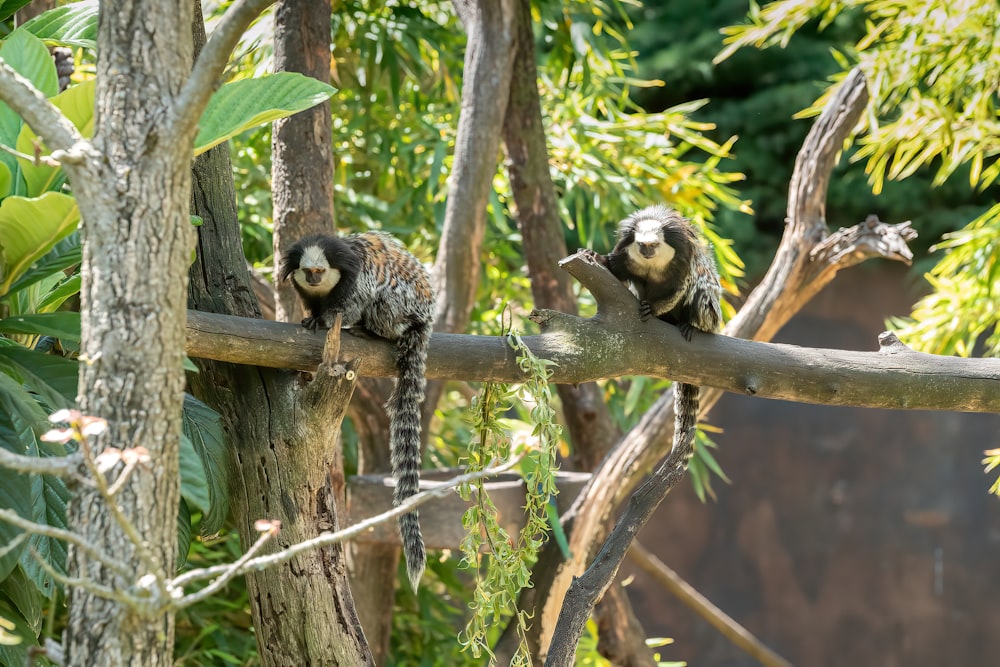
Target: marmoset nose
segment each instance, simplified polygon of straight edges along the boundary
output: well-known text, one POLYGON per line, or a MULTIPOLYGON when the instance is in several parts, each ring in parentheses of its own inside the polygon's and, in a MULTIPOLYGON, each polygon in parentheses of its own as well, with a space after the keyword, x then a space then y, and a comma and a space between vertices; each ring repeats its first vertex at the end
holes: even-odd
POLYGON ((323 269, 314 269, 312 270, 307 270, 305 275, 308 283, 312 285, 317 285, 321 282, 323 275, 323 269))
POLYGON ((657 246, 659 244, 653 243, 638 243, 639 249, 641 255, 646 258, 651 258, 655 255, 657 246))

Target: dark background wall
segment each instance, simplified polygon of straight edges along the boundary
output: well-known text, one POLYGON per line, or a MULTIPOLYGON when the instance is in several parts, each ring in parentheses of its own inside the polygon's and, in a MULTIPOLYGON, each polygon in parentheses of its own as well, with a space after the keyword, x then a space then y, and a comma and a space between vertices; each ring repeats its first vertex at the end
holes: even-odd
MULTIPOLYGON (((733 484, 716 483, 718 502, 699 503, 688 485, 674 491, 638 539, 705 595, 790 661, 799 666, 927 666, 1000 664, 1000 500, 987 492, 993 477, 984 475, 980 461, 984 449, 1000 447, 1000 416, 824 407, 725 395, 707 421, 722 428, 717 456, 733 484)), ((779 334, 777 342, 844 349, 874 350, 886 316, 905 314, 915 298, 905 269, 884 262, 845 271, 779 334)), ((675 637, 676 644, 663 650, 663 659, 689 660, 689 665, 720 667, 757 664, 633 566, 635 579, 628 590, 649 635, 675 637)))

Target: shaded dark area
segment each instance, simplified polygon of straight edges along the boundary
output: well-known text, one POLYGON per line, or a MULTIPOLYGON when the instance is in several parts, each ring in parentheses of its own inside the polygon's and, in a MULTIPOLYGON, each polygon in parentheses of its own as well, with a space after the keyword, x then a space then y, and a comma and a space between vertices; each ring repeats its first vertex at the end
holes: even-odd
MULTIPOLYGON (((688 485, 671 496, 638 539, 724 610, 797 666, 900 665, 921 666, 991 664, 1000 653, 999 582, 991 575, 1000 556, 1000 500, 986 493, 993 477, 982 474, 982 450, 1000 446, 1000 417, 995 415, 869 410, 806 405, 726 395, 711 413, 709 422, 720 427, 718 459, 734 484, 717 484, 718 502, 701 505, 688 485)), ((780 333, 776 342, 859 350, 875 350, 885 317, 906 312, 915 295, 907 293, 905 268, 875 264, 844 272, 780 333)), ((756 665, 639 571, 628 591, 649 635, 675 637, 677 644, 662 651, 664 659, 683 659, 694 665, 756 665)))

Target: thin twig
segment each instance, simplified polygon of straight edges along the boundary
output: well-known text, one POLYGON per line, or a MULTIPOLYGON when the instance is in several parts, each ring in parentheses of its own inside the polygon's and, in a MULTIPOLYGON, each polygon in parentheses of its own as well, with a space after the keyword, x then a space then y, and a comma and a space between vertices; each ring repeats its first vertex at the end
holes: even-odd
POLYGON ((72 476, 76 474, 82 461, 82 456, 78 453, 65 456, 49 457, 28 456, 13 453, 0 446, 0 466, 19 472, 31 474, 42 474, 60 477, 72 476))
MULTIPOLYGON (((303 552, 349 540, 379 525, 406 513, 435 498, 443 497, 461 484, 504 473, 519 463, 520 458, 515 458, 499 466, 457 476, 442 483, 437 487, 418 493, 390 510, 333 533, 324 533, 317 537, 293 545, 277 553, 251 559, 236 568, 236 563, 216 566, 190 571, 174 579, 170 584, 174 589, 200 580, 227 573, 232 570, 230 578, 251 570, 259 570, 286 562, 303 552)), ((187 606, 187 596, 177 602, 180 607, 187 606)))
MULTIPOLYGON (((107 479, 98 467, 87 437, 81 432, 78 439, 80 450, 83 455, 83 461, 95 482, 97 490, 115 521, 135 548, 138 555, 150 572, 161 582, 167 581, 167 573, 157 562, 145 541, 135 526, 124 513, 114 496, 110 491, 107 479)), ((78 428, 74 423, 73 427, 78 428)))
POLYGON ((66 588, 79 588, 99 597, 117 602, 130 608, 136 608, 138 601, 132 596, 98 584, 91 577, 70 577, 56 571, 48 561, 32 547, 28 547, 30 554, 47 574, 66 588))
POLYGON ((108 556, 74 532, 57 528, 25 519, 12 510, 0 508, 0 519, 30 533, 44 536, 63 541, 73 545, 90 555, 122 577, 127 578, 134 575, 134 568, 128 566, 124 563, 108 556))
POLYGON ((54 167, 58 167, 62 164, 51 156, 41 155, 30 155, 19 151, 4 144, 0 144, 0 150, 9 154, 15 157, 29 161, 35 165, 41 164, 54 167))
MULTIPOLYGON (((176 603, 180 607, 189 606, 215 594, 242 571, 247 562, 251 560, 259 550, 277 534, 277 530, 265 530, 242 557, 231 564, 227 570, 205 587, 195 593, 183 597, 176 603)), ((176 588, 183 577, 178 577, 172 583, 176 588)))

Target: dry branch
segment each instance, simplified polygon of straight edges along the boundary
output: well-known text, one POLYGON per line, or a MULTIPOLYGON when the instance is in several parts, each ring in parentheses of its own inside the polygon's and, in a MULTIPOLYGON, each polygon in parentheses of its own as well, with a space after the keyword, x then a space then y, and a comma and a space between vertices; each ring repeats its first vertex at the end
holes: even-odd
MULTIPOLYGON (((889 358, 884 352, 841 351, 757 342, 723 336, 699 335, 688 344, 674 327, 655 320, 640 322, 635 299, 603 268, 594 264, 585 270, 573 269, 585 285, 600 284, 597 292, 621 293, 620 300, 629 302, 632 313, 622 321, 604 316, 603 310, 590 320, 551 311, 536 311, 535 318, 547 333, 522 338, 536 356, 556 361, 553 382, 577 383, 626 375, 644 375, 662 377, 752 396, 830 405, 1000 413, 1000 360, 945 357, 908 350, 889 358)), ((308 370, 315 369, 322 359, 325 332, 314 333, 295 325, 189 311, 187 352, 191 356, 235 363, 308 370)), ((433 334, 426 370, 429 378, 474 381, 516 382, 524 379, 515 355, 503 337, 448 334, 433 334)), ((393 344, 354 335, 341 337, 341 359, 360 359, 359 373, 364 376, 389 377, 395 373, 393 344)), ((588 261, 576 255, 568 267, 588 261)))

